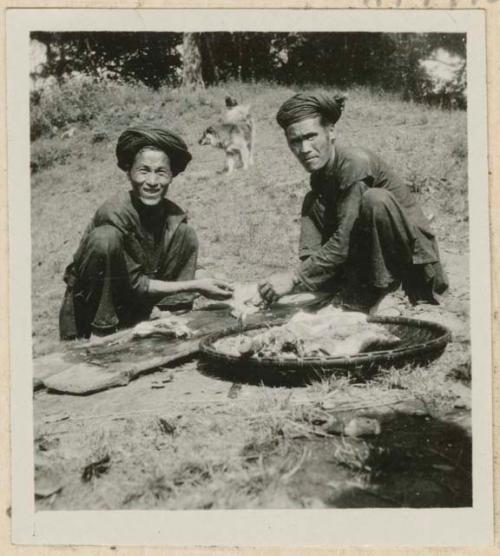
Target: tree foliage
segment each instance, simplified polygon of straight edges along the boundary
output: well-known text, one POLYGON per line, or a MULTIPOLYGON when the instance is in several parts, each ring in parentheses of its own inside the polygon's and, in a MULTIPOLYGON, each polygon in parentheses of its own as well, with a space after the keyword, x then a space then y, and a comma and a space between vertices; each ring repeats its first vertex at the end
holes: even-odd
MULTIPOLYGON (((400 92, 407 98, 412 98, 418 89, 418 81, 421 77, 418 62, 440 47, 465 58, 465 35, 456 33, 310 33, 209 32, 193 34, 189 33, 191 44, 195 48, 201 74, 196 77, 209 85, 233 79, 244 81, 273 81, 285 84, 315 83, 342 88, 354 85, 367 85, 400 92)), ((183 53, 183 33, 145 32, 67 32, 62 33, 36 32, 31 37, 43 43, 49 48, 44 73, 61 79, 75 71, 125 80, 135 80, 155 89, 164 84, 179 85, 186 70, 190 49, 183 53)))
POLYGON ((44 69, 43 76, 53 75, 60 80, 73 72, 80 72, 95 76, 115 79, 139 81, 154 89, 167 83, 177 84, 178 72, 182 64, 181 52, 178 47, 182 42, 182 33, 124 32, 33 32, 31 38, 45 44, 47 48, 47 62, 44 69))

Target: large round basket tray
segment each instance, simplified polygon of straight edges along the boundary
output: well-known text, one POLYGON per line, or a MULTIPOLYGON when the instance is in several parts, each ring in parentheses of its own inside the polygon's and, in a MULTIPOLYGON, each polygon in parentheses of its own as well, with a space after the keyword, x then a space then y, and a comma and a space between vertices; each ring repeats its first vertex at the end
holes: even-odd
MULTIPOLYGON (((241 332, 265 328, 262 324, 248 326, 244 328, 234 327, 220 331, 202 339, 200 343, 200 350, 206 361, 217 365, 218 369, 224 367, 231 371, 232 380, 237 376, 242 379, 249 378, 245 374, 258 372, 259 377, 272 375, 293 378, 318 376, 350 371, 364 375, 382 368, 401 367, 409 364, 416 365, 426 365, 440 356, 451 339, 451 334, 447 328, 437 323, 401 317, 369 317, 368 322, 376 323, 384 326, 388 331, 401 339, 401 343, 393 349, 365 352, 350 356, 310 357, 299 358, 271 357, 240 357, 221 352, 214 347, 215 342, 224 337, 241 334, 241 332)), ((286 321, 273 321, 271 326, 278 326, 286 321)))

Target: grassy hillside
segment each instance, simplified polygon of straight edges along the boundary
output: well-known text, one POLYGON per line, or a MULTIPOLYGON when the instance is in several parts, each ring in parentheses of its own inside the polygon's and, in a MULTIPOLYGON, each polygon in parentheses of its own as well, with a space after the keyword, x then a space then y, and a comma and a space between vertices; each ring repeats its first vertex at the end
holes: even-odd
MULTIPOLYGON (((59 494, 37 500, 37 509, 146 509, 390 507, 453 507, 471 505, 470 348, 468 329, 468 252, 466 114, 427 108, 368 90, 350 90, 346 111, 337 126, 339 142, 364 145, 379 153, 406 178, 435 227, 452 288, 437 311, 453 329, 453 339, 441 358, 426 367, 387 369, 366 382, 353 382, 349 376, 333 376, 302 388, 268 388, 216 380, 194 361, 141 378, 126 386, 87 396, 57 396, 44 391, 37 392, 34 403, 36 480, 43 482, 46 475, 62 487, 59 494), (365 439, 325 434, 325 426, 363 414, 374 415, 382 424, 382 434, 365 439)), ((290 153, 273 115, 293 90, 275 86, 233 84, 192 94, 168 90, 154 92, 131 86, 90 87, 74 81, 32 109, 32 194, 33 344, 36 355, 58 347, 57 315, 64 291, 63 272, 79 242, 82 231, 100 203, 116 191, 129 188, 126 177, 116 166, 114 152, 117 136, 129 125, 145 123, 175 128, 188 142, 194 158, 186 172, 174 180, 168 195, 188 211, 201 241, 200 265, 213 274, 223 274, 232 280, 255 280, 296 263, 299 214, 302 198, 308 187, 308 177, 290 153), (197 144, 203 130, 222 115, 226 93, 252 105, 257 127, 255 166, 248 171, 222 175, 223 152, 197 144)), ((416 307, 410 315, 429 309, 416 307)))
MULTIPOLYGON (((200 265, 215 274, 224 274, 232 280, 254 280, 295 263, 298 237, 298 218, 302 198, 308 187, 308 177, 288 150, 283 135, 274 118, 280 103, 293 93, 292 89, 263 84, 230 84, 191 94, 166 89, 155 92, 128 84, 93 88, 83 83, 71 83, 33 107, 32 115, 32 171, 33 340, 35 353, 43 353, 55 347, 58 341, 57 323, 59 306, 64 292, 63 272, 78 244, 82 231, 100 203, 118 190, 128 188, 126 177, 116 166, 114 151, 117 137, 127 126, 141 124, 172 127, 182 135, 190 147, 194 159, 185 173, 175 178, 168 196, 186 209, 199 235, 201 246, 200 265), (226 93, 252 105, 257 127, 255 166, 247 172, 239 171, 230 176, 219 172, 225 163, 222 152, 196 143, 204 130, 223 113, 226 93)), ((431 219, 441 245, 467 252, 466 114, 462 112, 446 112, 401 101, 386 94, 357 89, 350 91, 345 114, 337 125, 339 142, 366 146, 379 153, 405 177, 419 196, 425 211, 431 219)))

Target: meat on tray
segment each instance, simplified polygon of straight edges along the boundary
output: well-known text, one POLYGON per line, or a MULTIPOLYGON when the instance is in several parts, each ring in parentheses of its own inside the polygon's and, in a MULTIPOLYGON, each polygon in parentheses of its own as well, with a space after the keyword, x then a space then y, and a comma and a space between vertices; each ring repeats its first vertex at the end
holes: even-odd
POLYGON ((308 357, 352 356, 363 352, 394 348, 401 340, 379 324, 368 322, 366 314, 354 312, 345 312, 332 306, 328 306, 314 314, 302 312, 296 313, 286 324, 248 332, 230 337, 222 338, 214 343, 214 348, 223 353, 240 357, 277 357, 290 359, 308 357))

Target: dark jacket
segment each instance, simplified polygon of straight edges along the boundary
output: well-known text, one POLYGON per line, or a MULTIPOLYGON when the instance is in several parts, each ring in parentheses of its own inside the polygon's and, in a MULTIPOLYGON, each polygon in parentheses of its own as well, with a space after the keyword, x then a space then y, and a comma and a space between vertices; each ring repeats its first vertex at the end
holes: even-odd
POLYGON ((433 232, 415 197, 400 177, 382 160, 374 153, 367 149, 359 147, 347 147, 337 146, 333 160, 320 170, 312 174, 310 180, 311 191, 305 197, 301 216, 310 216, 321 231, 323 236, 322 245, 303 261, 298 270, 298 274, 304 284, 310 289, 317 289, 336 275, 337 271, 347 261, 353 229, 356 224, 360 209, 360 204, 363 193, 372 188, 382 188, 391 193, 407 219, 411 223, 414 240, 412 248, 413 265, 423 265, 425 272, 434 280, 433 290, 440 294, 447 289, 447 281, 441 266, 437 243, 433 232))

